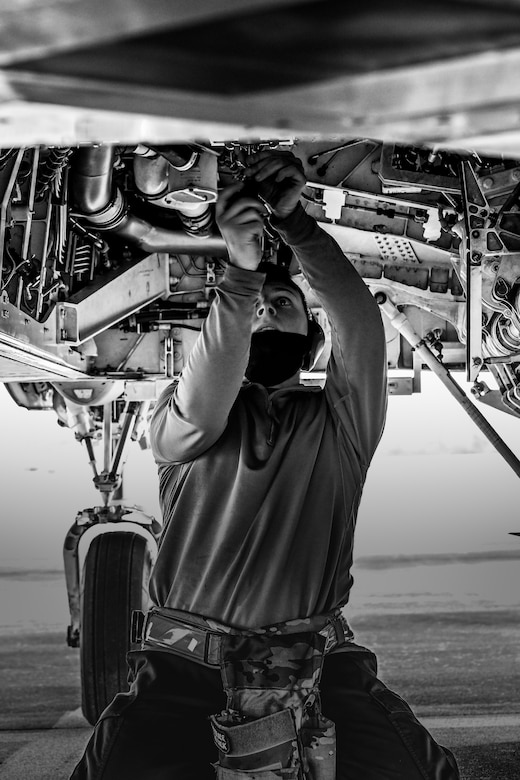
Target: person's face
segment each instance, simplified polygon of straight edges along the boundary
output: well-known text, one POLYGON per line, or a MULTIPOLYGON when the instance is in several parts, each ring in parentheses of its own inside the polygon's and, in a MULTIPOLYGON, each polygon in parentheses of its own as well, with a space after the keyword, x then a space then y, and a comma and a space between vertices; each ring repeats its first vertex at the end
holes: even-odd
POLYGON ((306 335, 308 330, 308 321, 303 302, 298 292, 280 282, 272 282, 264 285, 255 305, 255 314, 252 331, 255 333, 267 329, 306 335))

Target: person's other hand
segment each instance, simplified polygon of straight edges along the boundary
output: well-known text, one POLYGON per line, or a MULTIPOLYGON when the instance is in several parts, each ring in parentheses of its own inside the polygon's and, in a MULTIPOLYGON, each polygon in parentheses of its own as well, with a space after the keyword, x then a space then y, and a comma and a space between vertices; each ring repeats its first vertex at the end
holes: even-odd
POLYGON ((269 151, 265 150, 251 155, 247 159, 247 165, 246 176, 254 181, 260 197, 266 202, 276 217, 283 220, 290 215, 298 205, 306 180, 301 161, 291 152, 285 151, 269 151))
POLYGON ((256 270, 262 255, 262 238, 264 226, 264 219, 267 213, 264 204, 255 197, 240 194, 244 186, 243 182, 227 186, 220 194, 216 206, 216 221, 222 236, 226 243, 228 249, 230 262, 234 265, 249 270, 256 270))

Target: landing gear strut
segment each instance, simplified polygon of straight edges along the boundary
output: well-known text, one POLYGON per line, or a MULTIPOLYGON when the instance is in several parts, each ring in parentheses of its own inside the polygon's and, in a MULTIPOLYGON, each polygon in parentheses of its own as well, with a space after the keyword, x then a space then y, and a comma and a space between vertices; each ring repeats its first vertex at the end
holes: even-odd
POLYGON ((126 655, 131 646, 130 633, 132 611, 148 609, 148 580, 156 555, 160 524, 136 507, 124 506, 122 499, 122 474, 128 445, 131 439, 137 439, 146 420, 149 402, 126 402, 117 420, 113 420, 113 409, 119 407, 111 402, 103 404, 102 436, 105 468, 98 473, 93 445, 93 430, 85 422, 88 418, 84 411, 78 415, 74 404, 66 399, 67 408, 83 421, 76 437, 85 442, 96 488, 101 492, 102 505, 81 510, 66 536, 64 544, 64 564, 71 620, 67 633, 67 643, 72 647, 80 647, 80 666, 83 715, 93 725, 116 694, 128 689, 126 655), (80 541, 88 546, 80 561, 80 541))

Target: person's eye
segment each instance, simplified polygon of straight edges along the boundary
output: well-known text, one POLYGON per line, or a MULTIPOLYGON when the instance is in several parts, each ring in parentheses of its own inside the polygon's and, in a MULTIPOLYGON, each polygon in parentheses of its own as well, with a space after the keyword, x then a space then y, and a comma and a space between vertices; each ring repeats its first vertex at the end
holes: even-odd
POLYGON ((277 304, 282 307, 287 307, 292 305, 292 303, 290 299, 286 297, 282 296, 277 299, 277 304))

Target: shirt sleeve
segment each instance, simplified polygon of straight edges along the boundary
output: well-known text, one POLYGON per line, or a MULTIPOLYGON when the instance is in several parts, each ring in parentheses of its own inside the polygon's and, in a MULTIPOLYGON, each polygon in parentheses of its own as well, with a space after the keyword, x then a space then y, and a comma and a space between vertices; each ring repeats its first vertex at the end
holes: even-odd
POLYGON ((152 450, 157 463, 183 463, 195 458, 215 443, 225 429, 230 411, 240 390, 248 362, 254 306, 265 279, 265 274, 242 269, 229 265, 201 330, 178 382, 169 386, 160 396, 153 412, 150 429, 152 450))
POLYGON ((316 222, 299 206, 291 216, 282 221, 272 220, 273 226, 292 249, 308 281, 326 312, 331 326, 332 351, 327 368, 325 391, 328 403, 355 448, 362 467, 367 467, 381 436, 384 425, 387 399, 386 380, 386 346, 384 328, 378 306, 365 283, 333 238, 323 231, 316 222))

